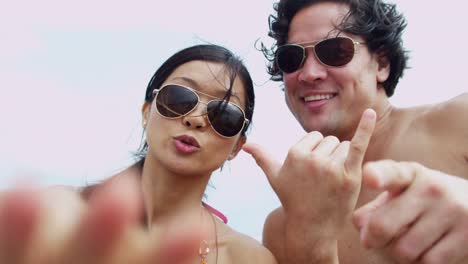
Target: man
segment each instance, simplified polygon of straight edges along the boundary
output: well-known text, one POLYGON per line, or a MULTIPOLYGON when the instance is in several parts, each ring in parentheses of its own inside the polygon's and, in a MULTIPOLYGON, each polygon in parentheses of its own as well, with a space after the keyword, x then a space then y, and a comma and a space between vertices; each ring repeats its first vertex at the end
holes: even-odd
POLYGON ((286 103, 298 121, 309 134, 291 148, 284 163, 279 164, 259 146, 251 144, 244 147, 256 160, 267 176, 282 205, 268 216, 264 229, 264 243, 282 263, 468 263, 468 255, 468 127, 468 93, 437 105, 400 109, 390 105, 389 100, 406 66, 407 57, 400 38, 407 23, 394 5, 377 0, 357 1, 280 0, 275 6, 276 14, 270 17, 270 35, 276 42, 271 51, 264 47, 263 52, 270 61, 269 71, 274 81, 284 81, 286 103))

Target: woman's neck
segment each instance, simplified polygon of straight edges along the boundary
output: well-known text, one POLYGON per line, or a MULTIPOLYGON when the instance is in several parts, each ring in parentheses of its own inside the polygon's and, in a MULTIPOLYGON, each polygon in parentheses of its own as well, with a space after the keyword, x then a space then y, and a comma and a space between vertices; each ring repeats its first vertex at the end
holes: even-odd
POLYGON ((143 165, 141 182, 145 208, 146 220, 148 227, 152 228, 160 225, 163 223, 186 221, 193 218, 194 222, 198 222, 200 215, 202 198, 209 179, 210 175, 181 175, 167 169, 156 161, 150 160, 149 156, 143 165))

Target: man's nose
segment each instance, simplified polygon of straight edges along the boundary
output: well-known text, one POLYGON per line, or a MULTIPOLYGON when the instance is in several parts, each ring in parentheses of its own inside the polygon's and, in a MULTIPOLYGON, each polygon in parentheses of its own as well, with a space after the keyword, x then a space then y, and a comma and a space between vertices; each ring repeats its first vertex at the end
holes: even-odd
POLYGON ((323 65, 318 59, 315 55, 315 54, 313 50, 309 50, 302 67, 302 68, 298 70, 300 71, 298 77, 300 81, 310 82, 314 82, 318 80, 322 80, 326 78, 328 73, 328 71, 327 66, 323 65))

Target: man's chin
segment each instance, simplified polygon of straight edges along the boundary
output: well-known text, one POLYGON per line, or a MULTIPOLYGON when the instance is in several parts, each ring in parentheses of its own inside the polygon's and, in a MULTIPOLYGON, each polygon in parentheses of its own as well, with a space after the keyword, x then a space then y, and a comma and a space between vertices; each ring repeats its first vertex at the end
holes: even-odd
POLYGON ((303 129, 307 132, 317 131, 324 135, 324 136, 335 135, 337 128, 336 124, 334 124, 331 122, 311 122, 309 123, 302 123, 302 125, 303 129))

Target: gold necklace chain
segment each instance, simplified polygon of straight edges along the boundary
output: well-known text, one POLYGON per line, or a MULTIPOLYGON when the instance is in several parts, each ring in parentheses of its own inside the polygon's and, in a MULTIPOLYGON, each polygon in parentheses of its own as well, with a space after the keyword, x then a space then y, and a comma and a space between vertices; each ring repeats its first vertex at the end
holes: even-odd
MULTIPOLYGON (((209 243, 205 240, 204 239, 200 241, 199 253, 200 259, 200 264, 208 264, 207 260, 208 254, 209 256, 210 250, 209 243)), ((214 217, 210 212, 210 216, 214 227, 215 241, 215 263, 217 264, 218 260, 218 241, 217 228, 214 217)), ((205 208, 203 206, 202 209, 202 217, 204 220, 204 216, 203 218, 205 208)))

